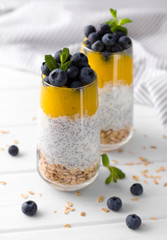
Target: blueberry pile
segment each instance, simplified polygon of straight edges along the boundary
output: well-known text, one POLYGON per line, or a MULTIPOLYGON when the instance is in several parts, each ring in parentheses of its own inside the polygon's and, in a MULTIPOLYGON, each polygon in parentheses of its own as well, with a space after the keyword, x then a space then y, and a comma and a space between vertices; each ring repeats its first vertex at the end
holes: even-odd
POLYGON ((54 86, 59 87, 65 86, 69 88, 77 88, 82 87, 89 84, 93 82, 96 78, 95 72, 90 67, 88 64, 88 59, 86 55, 80 52, 75 53, 73 56, 69 53, 69 49, 67 48, 62 49, 64 50, 60 50, 55 53, 54 58, 50 55, 46 55, 45 58, 45 62, 42 63, 41 69, 42 73, 46 76, 44 79, 45 82, 49 84, 54 86))
POLYGON ((109 25, 105 23, 98 25, 96 29, 93 25, 89 25, 85 27, 84 32, 85 35, 87 39, 84 42, 87 48, 91 49, 95 51, 100 52, 110 53, 119 52, 124 50, 127 49, 132 46, 132 42, 130 38, 127 36, 125 31, 121 30, 117 30, 113 32, 112 33, 111 29, 109 25))

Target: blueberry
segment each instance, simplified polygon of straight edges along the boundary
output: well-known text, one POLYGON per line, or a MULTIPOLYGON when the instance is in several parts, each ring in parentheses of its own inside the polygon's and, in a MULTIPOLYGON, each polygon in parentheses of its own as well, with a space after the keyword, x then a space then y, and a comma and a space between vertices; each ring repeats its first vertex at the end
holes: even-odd
POLYGON ((126 217, 126 222, 127 226, 131 229, 135 229, 134 230, 140 227, 141 223, 141 218, 135 214, 131 214, 126 217))
POLYGON ((30 200, 25 202, 22 204, 22 211, 25 215, 30 216, 36 215, 35 214, 37 211, 37 205, 34 201, 30 200))
POLYGON ((90 44, 89 40, 85 40, 84 42, 86 45, 86 47, 90 49, 91 47, 91 42, 90 44))
POLYGON ((95 51, 102 52, 104 48, 104 44, 99 40, 95 42, 94 42, 91 47, 91 49, 95 51))
POLYGON ((63 50, 59 50, 55 53, 54 58, 58 64, 59 62, 60 64, 60 59, 59 55, 62 51, 63 50))
POLYGON ((50 76, 46 76, 44 79, 44 81, 49 84, 50 84, 49 77, 50 76))
POLYGON ((113 45, 110 49, 110 51, 114 53, 115 52, 120 52, 124 50, 122 46, 120 44, 116 43, 115 42, 114 47, 113 45))
POLYGON ((97 33, 102 36, 103 35, 107 33, 111 33, 111 30, 109 25, 107 24, 103 24, 105 23, 98 25, 97 28, 97 33))
POLYGON ((85 68, 82 68, 80 72, 80 76, 78 77, 80 77, 80 81, 85 85, 86 84, 90 84, 92 82, 96 79, 96 75, 94 71, 92 71, 94 70, 88 67, 83 67, 85 68))
POLYGON ((98 40, 100 40, 100 37, 98 33, 94 32, 90 34, 89 33, 88 39, 91 44, 97 41, 98 40))
POLYGON ((105 46, 110 47, 114 45, 116 43, 117 39, 115 35, 111 33, 109 33, 105 34, 102 38, 102 42, 103 42, 105 46))
POLYGON ((78 88, 83 86, 82 82, 78 80, 74 81, 73 81, 69 84, 69 88, 78 88))
POLYGON ((127 49, 132 46, 132 42, 130 38, 127 36, 123 36, 119 38, 118 43, 120 43, 121 46, 125 49, 127 49))
POLYGON ((69 66, 69 68, 67 70, 67 74, 70 79, 76 79, 76 78, 79 73, 79 68, 74 65, 73 65, 69 66))
POLYGON ((41 66, 41 70, 44 75, 48 76, 50 73, 50 71, 47 66, 45 62, 43 62, 41 66))
POLYGON ((18 155, 19 151, 18 147, 15 145, 11 145, 8 149, 8 153, 13 156, 14 156, 18 155))
POLYGON ((136 183, 132 185, 130 189, 131 193, 134 195, 141 195, 143 192, 143 188, 141 184, 140 183, 136 183))
POLYGON ((107 200, 107 204, 108 208, 114 211, 118 211, 121 207, 122 206, 122 202, 120 198, 118 197, 112 197, 107 200))
POLYGON ((113 33, 114 34, 118 37, 118 38, 126 35, 126 33, 125 32, 121 30, 118 30, 113 33))
POLYGON ((65 85, 67 81, 67 73, 61 69, 58 69, 58 68, 54 70, 49 74, 49 80, 51 85, 55 86, 60 87, 65 85))
POLYGON ((80 52, 75 53, 72 57, 72 63, 77 66, 83 68, 81 67, 86 67, 88 64, 88 59, 86 55, 80 52))
POLYGON ((89 34, 93 32, 96 32, 96 30, 94 26, 93 25, 89 25, 85 27, 84 32, 84 33, 87 38, 89 34))

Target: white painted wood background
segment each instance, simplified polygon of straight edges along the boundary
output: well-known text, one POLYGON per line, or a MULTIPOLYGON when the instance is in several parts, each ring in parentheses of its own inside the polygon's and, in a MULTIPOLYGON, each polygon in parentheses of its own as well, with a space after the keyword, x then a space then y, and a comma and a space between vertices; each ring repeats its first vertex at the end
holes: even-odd
POLYGON ((8 135, 0 133, 0 148, 6 149, 0 152, 0 181, 5 181, 7 185, 0 185, 0 239, 5 240, 25 240, 34 239, 38 240, 55 239, 81 239, 94 239, 98 240, 119 239, 142 239, 146 240, 161 239, 167 239, 167 187, 162 186, 167 180, 167 176, 166 172, 157 173, 154 171, 163 165, 167 170, 167 140, 162 137, 165 133, 153 109, 143 106, 135 105, 134 110, 134 127, 136 131, 130 143, 125 146, 122 153, 116 151, 109 154, 111 163, 121 168, 126 174, 126 179, 106 186, 104 182, 108 174, 107 170, 101 167, 99 176, 94 184, 81 191, 81 196, 77 197, 74 192, 70 193, 60 192, 52 188, 43 181, 39 176, 36 170, 36 120, 32 119, 37 116, 37 112, 39 101, 39 93, 40 77, 32 74, 1 67, 0 76, 0 131, 9 131, 8 135), (36 216, 32 217, 25 216, 21 211, 21 205, 25 201, 21 196, 22 193, 28 195, 28 199, 36 201, 38 208, 38 212, 36 216), (101 211, 101 207, 106 207, 106 200, 113 195, 121 197, 123 204, 121 211, 116 213, 112 212, 106 213, 101 211), (133 231, 127 228, 125 221, 126 216, 131 213, 136 213, 141 217, 143 224, 138 231, 133 231), (129 188, 135 182, 131 176, 137 175, 144 188, 144 194, 138 197, 139 201, 132 201, 133 196, 130 193, 129 188), (8 154, 6 144, 14 144, 14 140, 18 140, 18 144, 20 151, 19 157, 12 157, 8 154), (151 178, 147 178, 148 184, 143 183, 144 178, 140 172, 146 169, 149 169, 149 175, 159 175, 163 178, 158 179, 159 184, 155 185, 151 178), (128 166, 124 164, 131 162, 140 162, 139 157, 144 157, 154 163, 147 166, 142 165, 128 166), (75 211, 65 216, 63 212, 66 201, 71 201, 74 205, 75 211), (104 194, 105 198, 102 203, 97 203, 97 197, 104 194), (83 210, 87 215, 81 218, 80 214, 83 210), (63 227, 66 224, 70 224, 71 228, 67 229, 63 227), (33 191, 36 195, 30 195, 27 191, 33 191), (150 148, 151 144, 157 146, 157 149, 150 148), (118 164, 113 163, 112 160, 117 160, 118 164), (151 218, 157 218, 157 220, 151 220, 151 218), (148 137, 143 137, 145 133, 148 137), (146 146, 146 150, 142 149, 146 146), (42 196, 38 195, 42 192, 42 196), (53 213, 56 209, 57 213, 53 213))

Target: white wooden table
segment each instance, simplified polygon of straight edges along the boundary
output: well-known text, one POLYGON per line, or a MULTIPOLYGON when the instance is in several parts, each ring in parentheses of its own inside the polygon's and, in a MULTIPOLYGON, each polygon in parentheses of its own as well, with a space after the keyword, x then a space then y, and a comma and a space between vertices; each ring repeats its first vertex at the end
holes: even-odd
POLYGON ((116 151, 109 154, 111 163, 121 168, 126 174, 126 179, 106 186, 104 182, 108 174, 107 170, 101 167, 99 176, 95 182, 87 188, 81 191, 81 196, 76 196, 74 192, 69 193, 56 191, 44 182, 39 176, 36 170, 36 124, 37 110, 39 102, 39 91, 40 77, 27 73, 6 68, 1 67, 0 94, 0 131, 9 131, 9 133, 4 133, 0 132, 0 181, 6 182, 6 185, 0 184, 0 239, 5 240, 15 239, 18 240, 41 239, 39 240, 54 239, 81 239, 94 239, 98 240, 119 239, 152 239, 167 239, 167 187, 164 187, 164 183, 167 182, 167 176, 166 172, 158 172, 154 171, 162 166, 167 169, 167 138, 162 136, 166 134, 162 128, 158 119, 153 109, 135 104, 134 111, 134 127, 136 130, 130 143, 123 147, 123 152, 116 151), (28 217, 23 214, 21 210, 21 205, 26 200, 21 197, 21 194, 28 195, 28 199, 36 201, 38 208, 38 213, 33 217, 28 217), (116 213, 112 212, 106 213, 101 210, 102 207, 106 207, 106 201, 110 196, 119 196, 123 202, 122 210, 116 213), (136 213, 141 217, 143 224, 139 230, 135 231, 128 229, 125 223, 125 217, 131 213, 136 213), (144 193, 135 201, 131 200, 135 197, 130 194, 129 188, 135 182, 133 175, 139 177, 139 182, 144 186, 144 193), (14 157, 10 156, 7 151, 7 145, 13 144, 17 139, 20 152, 19 157, 14 157), (67 201, 73 202, 75 210, 67 215, 64 214, 64 207, 67 201), (142 164, 128 166, 127 163, 142 162, 138 157, 144 157, 153 163, 146 166, 142 164), (105 198, 103 202, 97 203, 97 197, 103 194, 105 198), (145 178, 140 172, 146 169, 150 170, 147 172, 148 178, 145 178), (152 176, 159 176, 162 178, 157 177, 158 184, 155 184, 152 176), (83 210, 87 214, 83 217, 79 215, 83 210), (70 224, 71 228, 67 229, 63 225, 70 224), (29 194, 28 191, 34 191, 34 195, 29 194), (114 164, 113 160, 119 161, 114 164), (156 146, 156 149, 149 146, 156 146), (53 213, 56 209, 57 213, 53 213))

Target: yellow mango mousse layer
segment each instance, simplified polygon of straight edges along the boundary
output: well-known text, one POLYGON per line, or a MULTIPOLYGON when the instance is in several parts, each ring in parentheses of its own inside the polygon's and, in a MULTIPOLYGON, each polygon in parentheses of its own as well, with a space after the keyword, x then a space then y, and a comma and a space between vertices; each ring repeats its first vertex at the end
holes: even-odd
POLYGON ((133 80, 133 61, 132 57, 124 53, 126 52, 124 50, 123 52, 118 54, 118 53, 111 54, 108 58, 108 59, 103 56, 102 54, 103 53, 86 50, 87 48, 82 47, 81 50, 83 52, 87 55, 89 62, 89 64, 94 71, 96 72, 97 76, 98 86, 99 88, 103 88, 105 84, 110 83, 112 87, 113 86, 116 86, 120 84, 123 85, 131 85, 133 80))
POLYGON ((83 115, 90 116, 94 115, 96 113, 98 106, 97 80, 94 81, 94 82, 89 85, 85 86, 82 88, 77 89, 73 89, 65 87, 57 87, 53 86, 43 83, 41 84, 40 97, 40 106, 43 111, 46 115, 50 117, 55 118, 62 116, 66 116, 70 118, 74 119, 76 114, 77 114, 80 119, 83 115))

